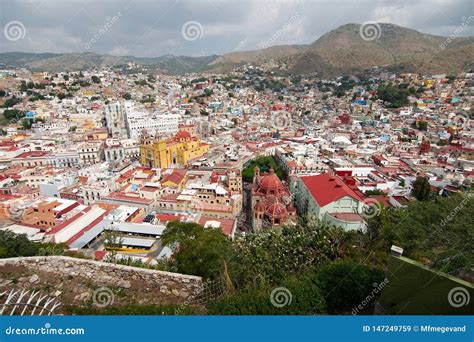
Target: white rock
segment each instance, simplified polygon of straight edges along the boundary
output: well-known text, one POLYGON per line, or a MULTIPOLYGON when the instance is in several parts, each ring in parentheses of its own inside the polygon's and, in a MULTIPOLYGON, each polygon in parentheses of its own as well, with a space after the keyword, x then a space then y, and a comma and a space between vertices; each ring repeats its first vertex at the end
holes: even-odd
POLYGON ((29 282, 31 283, 35 283, 39 281, 39 276, 35 274, 33 275, 29 278, 29 282))
POLYGON ((131 287, 131 282, 127 280, 120 280, 117 284, 117 286, 123 288, 127 289, 131 287))

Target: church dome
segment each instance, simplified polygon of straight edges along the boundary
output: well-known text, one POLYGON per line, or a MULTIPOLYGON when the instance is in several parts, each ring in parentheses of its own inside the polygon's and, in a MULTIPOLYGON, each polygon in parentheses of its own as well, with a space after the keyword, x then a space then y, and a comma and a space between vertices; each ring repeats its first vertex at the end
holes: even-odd
POLYGON ((269 174, 263 176, 258 186, 260 191, 266 194, 275 194, 275 195, 279 194, 284 191, 284 188, 282 183, 276 174, 275 174, 273 169, 270 169, 269 174))
POLYGON ((284 205, 280 203, 274 203, 267 208, 266 213, 270 218, 279 219, 285 218, 287 215, 287 211, 284 205))
POLYGON ((176 138, 190 138, 191 136, 189 132, 185 131, 178 131, 176 135, 176 138))
POLYGON ((268 206, 269 205, 270 205, 276 202, 278 202, 278 198, 274 195, 268 195, 265 200, 268 206))

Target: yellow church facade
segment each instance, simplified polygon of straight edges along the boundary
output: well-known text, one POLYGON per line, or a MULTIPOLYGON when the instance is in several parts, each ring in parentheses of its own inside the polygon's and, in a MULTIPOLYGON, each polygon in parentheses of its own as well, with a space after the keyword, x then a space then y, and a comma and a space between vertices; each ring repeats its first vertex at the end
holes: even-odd
POLYGON ((162 139, 158 140, 153 139, 147 135, 142 136, 140 148, 140 161, 142 165, 154 168, 166 168, 172 165, 185 165, 191 160, 202 156, 207 153, 209 149, 209 145, 202 142, 185 131, 179 131, 175 137, 167 140, 162 139))

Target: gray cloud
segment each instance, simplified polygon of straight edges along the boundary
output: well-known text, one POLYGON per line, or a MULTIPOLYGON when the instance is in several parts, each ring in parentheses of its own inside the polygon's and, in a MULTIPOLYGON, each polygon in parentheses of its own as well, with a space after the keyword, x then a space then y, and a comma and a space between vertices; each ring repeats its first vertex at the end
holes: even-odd
MULTIPOLYGON (((2 29, 11 21, 20 21, 26 29, 25 38, 13 41, 6 39, 5 34, 0 35, 1 52, 12 51, 39 52, 72 52, 91 51, 118 55, 153 56, 168 54, 197 56, 224 53, 237 50, 249 50, 259 48, 266 42, 271 41, 272 45, 311 43, 324 33, 346 23, 361 23, 369 20, 392 23, 416 29, 425 33, 448 36, 453 33, 466 17, 474 14, 472 2, 468 0, 446 0, 442 1, 424 0, 385 0, 379 1, 331 0, 285 0, 193 0, 184 1, 176 0, 95 0, 70 1, 50 0, 2 0, 0 6, 2 29), (188 21, 198 21, 202 27, 202 35, 194 40, 185 40, 182 35, 182 26, 188 21)), ((460 35, 473 35, 472 26, 465 30, 460 35)))

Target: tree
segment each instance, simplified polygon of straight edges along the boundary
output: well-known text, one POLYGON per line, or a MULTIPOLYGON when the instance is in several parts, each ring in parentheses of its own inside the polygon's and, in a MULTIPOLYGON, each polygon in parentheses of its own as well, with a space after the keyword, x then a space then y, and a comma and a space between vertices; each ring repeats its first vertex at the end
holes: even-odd
POLYGON ((23 129, 27 130, 31 129, 33 124, 36 123, 41 122, 45 122, 45 120, 43 118, 33 119, 24 118, 19 122, 23 129))
POLYGON ((108 261, 111 262, 116 262, 117 256, 117 249, 120 248, 123 241, 123 239, 119 234, 117 230, 111 225, 108 229, 104 230, 103 237, 104 235, 104 248, 108 251, 109 251, 108 257, 108 261))
POLYGON ((125 93, 122 97, 126 100, 131 100, 132 97, 130 93, 125 93))
POLYGON ((63 244, 58 244, 34 242, 30 241, 25 234, 18 235, 8 230, 0 230, 0 258, 6 258, 24 256, 51 255, 61 255, 67 250, 67 246, 63 244))
POLYGON ((424 121, 420 121, 416 122, 416 128, 421 131, 426 131, 428 126, 428 122, 424 121))
POLYGON ((27 85, 25 81, 22 81, 19 88, 22 92, 26 92, 28 89, 27 85))
POLYGON ((429 181, 427 177, 417 177, 413 184, 411 195, 417 199, 419 201, 427 200, 430 194, 430 186, 429 181))
POLYGON ((398 209, 393 208, 381 212, 380 218, 380 240, 378 244, 385 250, 389 250, 391 245, 396 245, 404 248, 404 255, 431 267, 438 269, 456 276, 463 273, 463 269, 469 270, 474 259, 474 210, 474 203, 471 193, 446 197, 437 196, 432 201, 411 201, 406 209, 402 208, 398 209))
POLYGON ((268 172, 270 168, 273 168, 278 177, 281 179, 283 178, 283 174, 281 168, 277 164, 273 157, 269 156, 261 156, 251 161, 249 165, 245 168, 244 168, 242 172, 242 176, 244 181, 249 183, 253 181, 254 171, 256 166, 260 167, 262 172, 268 172))
POLYGON ((224 235, 220 229, 206 228, 194 223, 184 223, 177 221, 173 221, 168 223, 167 227, 162 236, 162 241, 163 245, 177 246, 177 251, 174 257, 176 258, 178 272, 188 274, 198 275, 206 279, 215 279, 220 277, 223 273, 225 261, 229 257, 231 250, 231 241, 224 235))
POLYGON ((21 102, 22 102, 22 100, 13 96, 13 97, 6 100, 3 106, 4 108, 8 108, 12 107, 17 104, 21 102))
POLYGON ((208 88, 207 88, 205 89, 204 90, 202 96, 204 97, 208 97, 212 95, 213 94, 213 90, 208 88))
POLYGON ((100 78, 95 75, 94 74, 91 78, 92 82, 97 84, 101 83, 100 78))
POLYGON ((15 122, 24 117, 25 113, 24 112, 17 109, 6 109, 3 114, 4 117, 8 120, 10 120, 15 121, 15 122))
POLYGON ((408 97, 408 93, 409 93, 407 89, 400 88, 400 86, 389 84, 385 86, 380 86, 377 90, 377 97, 382 100, 383 100, 387 107, 392 108, 398 108, 409 104, 408 97))

